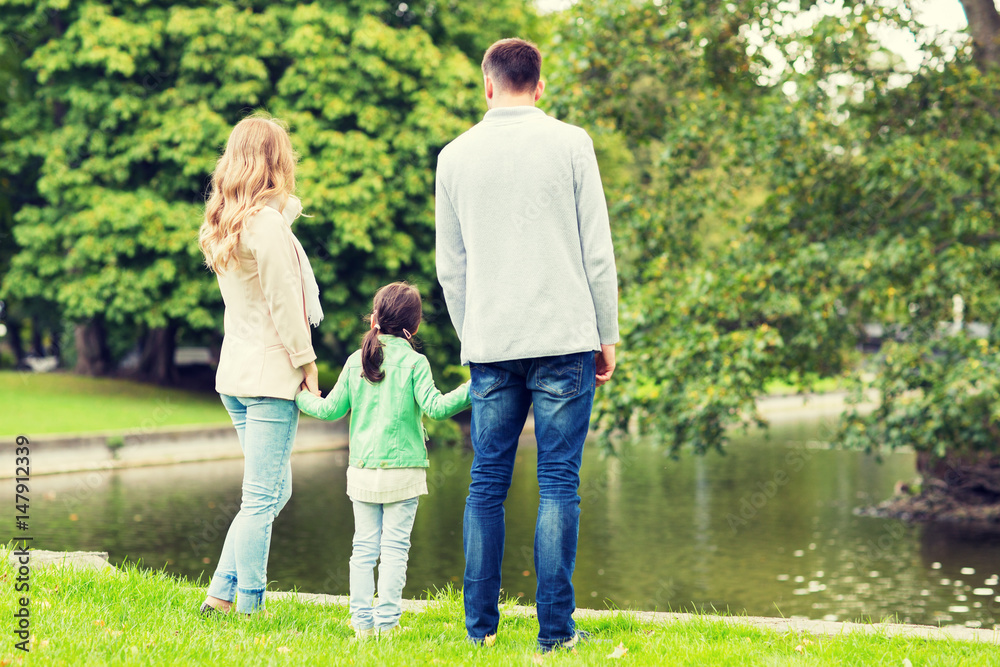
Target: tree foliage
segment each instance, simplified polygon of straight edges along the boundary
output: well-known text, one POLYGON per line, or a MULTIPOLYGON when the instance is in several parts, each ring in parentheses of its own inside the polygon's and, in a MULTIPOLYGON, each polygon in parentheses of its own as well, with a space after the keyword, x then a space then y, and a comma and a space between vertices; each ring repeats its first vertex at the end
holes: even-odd
POLYGON ((232 123, 260 106, 290 121, 301 160, 299 187, 307 214, 295 228, 314 260, 328 318, 321 329, 324 352, 338 362, 359 332, 370 295, 383 282, 407 277, 428 296, 423 337, 439 371, 454 357, 455 342, 433 275, 433 168, 438 150, 482 114, 478 58, 495 38, 524 33, 544 42, 547 111, 588 129, 595 140, 612 216, 621 285, 621 352, 614 383, 598 394, 598 423, 609 432, 636 425, 662 438, 672 451, 720 447, 730 426, 760 422, 755 400, 772 377, 831 375, 851 370, 846 361, 866 322, 882 323, 901 338, 855 373, 859 393, 875 387, 884 397, 879 411, 848 415, 842 441, 862 448, 915 444, 932 462, 951 453, 996 452, 1000 396, 988 374, 1000 334, 946 336, 956 294, 964 300, 964 319, 993 324, 1000 315, 1000 234, 997 230, 999 76, 989 53, 991 24, 969 13, 971 38, 954 46, 927 39, 907 2, 781 3, 762 0, 684 2, 585 0, 543 21, 521 0, 487 3, 278 2, 88 2, 1 0, 0 29, 9 36, 0 52, 0 84, 7 90, 0 127, 0 235, 12 225, 17 244, 0 247, 4 297, 21 310, 53 311, 84 325, 192 340, 219 330, 220 299, 192 244, 208 174, 232 123), (885 47, 881 38, 889 28, 920 36, 923 60, 915 69, 885 47))
MULTIPOLYGON (((563 66, 551 80, 560 108, 600 137, 622 273, 622 348, 615 392, 602 392, 597 409, 603 426, 625 430, 632 423, 665 441, 673 452, 687 445, 700 452, 723 443, 728 426, 758 422, 756 401, 769 377, 831 375, 852 370, 845 362, 867 322, 879 322, 910 337, 905 351, 891 355, 914 362, 953 345, 942 341, 940 321, 950 319, 954 294, 965 299, 967 319, 997 321, 996 173, 996 72, 980 64, 968 42, 955 52, 933 42, 923 44, 924 62, 914 71, 880 42, 879 29, 896 28, 921 34, 910 7, 858 2, 841 7, 816 5, 794 31, 782 26, 788 11, 763 1, 725 4, 612 3, 593 0, 570 9, 554 46, 563 66)), ((887 439, 887 412, 851 416, 848 445, 872 447, 924 443, 950 408, 941 398, 942 386, 953 392, 958 378, 911 372, 876 356, 874 366, 854 369, 858 383, 871 369, 881 390, 907 376, 915 381, 900 393, 886 392, 885 410, 906 413, 887 439), (912 410, 913 391, 922 392, 923 423, 912 410)), ((997 450, 996 423, 982 421, 970 438, 997 450)), ((975 401, 995 401, 988 386, 967 377, 975 401)), ((953 446, 939 443, 932 450, 937 457, 953 446)), ((960 428, 952 436, 957 452, 963 439, 960 428)))
POLYGON ((781 97, 772 87, 758 84, 755 71, 766 65, 761 57, 748 55, 738 27, 751 21, 756 5, 680 4, 588 2, 575 6, 554 46, 562 69, 551 81, 561 109, 594 132, 606 158, 609 147, 624 146, 624 160, 604 160, 620 261, 622 345, 614 392, 603 392, 598 402, 599 421, 604 428, 625 430, 634 419, 641 430, 658 435, 675 451, 688 444, 697 452, 722 445, 728 426, 759 422, 754 403, 766 380, 781 371, 793 355, 812 358, 795 335, 806 303, 788 297, 787 284, 822 263, 822 256, 802 260, 805 266, 785 266, 778 257, 763 263, 741 229, 761 196, 760 149, 777 125, 766 113, 781 97))
POLYGON ((337 363, 361 330, 361 319, 377 286, 403 277, 417 283, 427 298, 428 324, 420 331, 439 369, 457 348, 434 281, 432 179, 437 150, 478 119, 481 105, 477 70, 469 58, 495 30, 516 30, 535 20, 526 3, 511 0, 479 9, 467 3, 453 13, 445 6, 413 8, 409 19, 398 14, 398 4, 377 2, 86 2, 2 0, 0 31, 16 37, 4 43, 3 62, 18 61, 19 68, 4 69, 17 79, 18 102, 5 108, 0 166, 4 178, 37 184, 12 204, 17 253, 3 282, 3 297, 22 303, 45 304, 73 322, 146 335, 178 332, 185 341, 206 340, 221 328, 221 302, 212 276, 204 268, 195 243, 208 177, 232 125, 252 110, 262 107, 291 123, 293 143, 300 155, 299 190, 307 215, 295 226, 313 261, 328 318, 320 330, 326 356, 337 363))

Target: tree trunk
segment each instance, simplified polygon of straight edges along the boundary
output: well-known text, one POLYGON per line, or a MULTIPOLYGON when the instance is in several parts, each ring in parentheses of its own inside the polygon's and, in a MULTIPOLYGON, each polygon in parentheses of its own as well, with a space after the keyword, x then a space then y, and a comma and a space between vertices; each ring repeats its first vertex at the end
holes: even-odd
POLYGON ((981 67, 997 66, 1000 62, 1000 17, 993 0, 960 0, 965 12, 968 24, 968 30, 973 39, 975 57, 981 67))
POLYGON ((938 480, 943 491, 956 500, 967 505, 994 504, 1000 502, 1000 454, 993 452, 982 452, 966 454, 951 453, 941 460, 926 451, 918 453, 917 462, 917 470, 926 481, 938 480))
POLYGON ((38 318, 33 318, 32 325, 32 354, 35 356, 40 358, 46 356, 46 355, 42 330, 37 321, 38 318))
POLYGON ((50 330, 50 338, 51 342, 49 348, 49 355, 56 357, 59 361, 60 365, 62 365, 62 348, 60 332, 58 327, 50 330))
POLYGON ((106 342, 106 337, 102 322, 99 318, 95 318, 89 322, 77 324, 74 329, 74 333, 77 356, 75 372, 82 375, 99 376, 107 374, 110 369, 110 356, 106 342))
POLYGON ((17 320, 11 319, 7 322, 8 331, 7 336, 12 353, 15 358, 15 365, 18 369, 23 367, 25 355, 21 339, 21 325, 17 320))
POLYGON ((155 383, 163 385, 176 384, 178 375, 174 361, 175 356, 177 327, 172 324, 166 327, 151 329, 144 338, 142 348, 142 356, 139 363, 138 371, 141 376, 155 383))

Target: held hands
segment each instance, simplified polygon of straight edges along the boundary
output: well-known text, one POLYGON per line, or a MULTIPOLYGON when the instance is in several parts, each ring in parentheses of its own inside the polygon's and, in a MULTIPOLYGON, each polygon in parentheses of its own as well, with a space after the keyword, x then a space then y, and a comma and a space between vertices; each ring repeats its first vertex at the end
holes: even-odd
POLYGON ((320 398, 322 396, 318 386, 318 369, 315 361, 306 364, 302 367, 304 379, 300 386, 300 390, 306 390, 320 398))
POLYGON ((596 386, 599 387, 610 380, 615 369, 615 346, 601 344, 601 351, 595 355, 596 369, 596 386))

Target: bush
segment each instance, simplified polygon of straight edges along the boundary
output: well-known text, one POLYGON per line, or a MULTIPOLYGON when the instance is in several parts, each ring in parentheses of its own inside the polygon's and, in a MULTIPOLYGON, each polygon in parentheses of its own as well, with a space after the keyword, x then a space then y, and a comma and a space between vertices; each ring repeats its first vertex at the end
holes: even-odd
POLYGON ((986 339, 961 334, 945 338, 930 337, 922 341, 886 344, 875 361, 874 378, 867 382, 856 379, 851 399, 854 406, 844 417, 840 438, 846 446, 877 452, 907 447, 916 449, 918 470, 926 478, 944 481, 951 494, 970 502, 996 502, 1000 497, 1000 367, 997 344, 986 339), (869 388, 881 394, 881 404, 869 414, 862 414, 857 407, 869 388))

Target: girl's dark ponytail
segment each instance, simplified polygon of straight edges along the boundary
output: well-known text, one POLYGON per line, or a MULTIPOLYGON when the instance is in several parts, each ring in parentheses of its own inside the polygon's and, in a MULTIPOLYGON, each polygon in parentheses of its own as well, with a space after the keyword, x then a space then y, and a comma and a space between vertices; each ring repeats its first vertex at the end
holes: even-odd
POLYGON ((381 369, 384 358, 382 344, 379 340, 379 335, 403 337, 413 346, 413 334, 419 327, 422 315, 422 307, 419 291, 413 286, 404 282, 396 282, 382 287, 375 295, 371 320, 371 328, 364 336, 361 350, 362 374, 370 383, 378 383, 384 379, 385 374, 381 369))
POLYGON ((383 361, 383 353, 382 346, 378 340, 379 330, 373 327, 364 335, 361 352, 362 372, 364 376, 369 382, 378 383, 384 379, 385 373, 380 369, 383 361))

